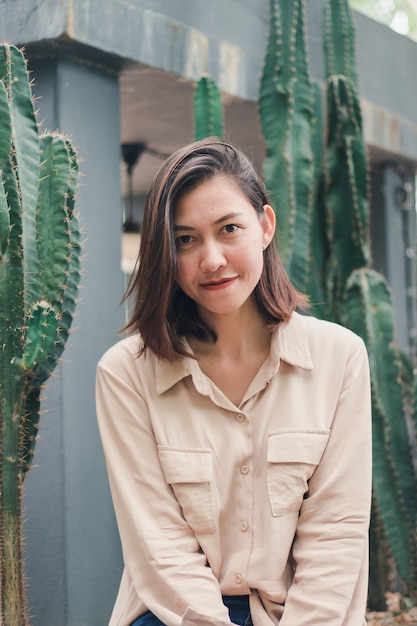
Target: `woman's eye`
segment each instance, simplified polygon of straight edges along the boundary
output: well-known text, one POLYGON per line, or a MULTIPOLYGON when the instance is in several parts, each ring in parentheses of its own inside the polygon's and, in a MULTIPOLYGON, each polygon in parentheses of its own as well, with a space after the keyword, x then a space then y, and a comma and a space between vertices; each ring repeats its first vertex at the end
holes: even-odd
POLYGON ((228 233, 232 233, 238 230, 239 227, 235 224, 227 224, 224 228, 224 230, 228 233))
POLYGON ((191 235, 183 235, 176 238, 176 245, 179 246, 183 246, 189 244, 192 240, 192 239, 191 235))

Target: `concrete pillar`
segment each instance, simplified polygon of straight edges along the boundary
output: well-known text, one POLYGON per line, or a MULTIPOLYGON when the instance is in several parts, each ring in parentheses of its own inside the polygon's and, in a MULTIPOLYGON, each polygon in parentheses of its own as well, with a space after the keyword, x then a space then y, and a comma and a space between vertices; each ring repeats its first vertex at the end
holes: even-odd
POLYGON ((390 285, 395 314, 394 325, 394 335, 397 345, 415 361, 417 332, 415 240, 416 240, 416 210, 414 174, 414 167, 403 167, 391 161, 374 168, 371 173, 371 227, 374 267, 386 277, 390 285))
POLYGON ((121 212, 120 173, 120 118, 117 76, 81 62, 61 59, 34 59, 28 58, 35 82, 34 92, 44 130, 59 130, 68 134, 79 152, 81 179, 77 204, 84 231, 84 239, 80 298, 72 332, 61 362, 46 388, 40 434, 34 464, 25 481, 25 497, 26 571, 28 579, 28 597, 33 626, 104 626, 108 621, 122 569, 119 541, 111 503, 102 451, 95 416, 94 388, 96 363, 104 351, 118 339, 117 330, 123 323, 122 309, 118 306, 123 290, 123 276, 120 268, 121 212))

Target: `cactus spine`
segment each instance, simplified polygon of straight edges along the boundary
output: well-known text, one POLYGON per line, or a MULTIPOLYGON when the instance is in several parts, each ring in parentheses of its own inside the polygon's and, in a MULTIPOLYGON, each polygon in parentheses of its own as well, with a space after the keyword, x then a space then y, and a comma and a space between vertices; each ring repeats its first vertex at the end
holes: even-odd
MULTIPOLYGON (((416 590, 416 553, 417 485, 405 415, 407 411, 413 416, 415 429, 417 398, 417 383, 413 378, 411 365, 393 345, 393 308, 389 287, 383 277, 371 268, 367 177, 368 172, 355 65, 354 30, 348 0, 323 0, 324 16, 324 43, 326 70, 327 129, 325 145, 322 139, 322 123, 317 88, 309 77, 304 39, 304 9, 302 0, 270 0, 270 30, 259 97, 261 124, 266 143, 265 181, 271 192, 281 231, 281 253, 291 276, 298 287, 307 290, 312 300, 315 313, 346 325, 362 336, 367 345, 371 368, 373 403, 374 505, 371 544, 373 549, 386 552, 387 540, 398 570, 412 595, 416 590)), ((380 567, 381 558, 376 554, 371 560, 373 569, 380 567)), ((370 580, 381 579, 381 572, 372 570, 370 580)))
POLYGON ((24 626, 28 623, 25 608, 22 560, 21 503, 23 480, 32 460, 38 427, 41 388, 53 370, 64 348, 71 324, 78 289, 80 242, 78 222, 74 209, 74 197, 77 181, 77 165, 75 153, 68 139, 58 134, 39 136, 25 59, 15 46, 0 45, 0 165, 1 175, 0 196, 0 470, 0 556, 2 563, 0 582, 0 622, 6 626, 24 626))

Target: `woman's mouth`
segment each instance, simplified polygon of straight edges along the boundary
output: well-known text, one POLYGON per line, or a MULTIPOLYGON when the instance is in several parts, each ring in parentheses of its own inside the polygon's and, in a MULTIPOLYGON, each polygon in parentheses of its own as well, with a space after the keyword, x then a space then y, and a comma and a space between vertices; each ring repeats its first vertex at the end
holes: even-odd
POLYGON ((208 281, 204 283, 201 283, 201 288, 202 286, 205 290, 214 291, 224 289, 234 283, 237 278, 236 276, 232 277, 231 277, 218 280, 214 281, 208 281))

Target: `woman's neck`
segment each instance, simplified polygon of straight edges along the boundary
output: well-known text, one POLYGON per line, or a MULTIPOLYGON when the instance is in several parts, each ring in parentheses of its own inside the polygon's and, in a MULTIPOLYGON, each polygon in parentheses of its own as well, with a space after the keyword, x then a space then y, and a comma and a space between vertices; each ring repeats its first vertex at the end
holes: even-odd
POLYGON ((269 351, 271 333, 265 326, 264 321, 256 307, 252 306, 248 307, 242 307, 239 311, 232 315, 218 316, 205 316, 205 320, 215 332, 218 340, 214 343, 202 342, 194 339, 189 342, 197 356, 208 356, 214 358, 227 354, 229 359, 237 359, 241 358, 245 355, 269 351))
POLYGON ((189 342, 203 372, 236 406, 240 406, 252 382, 270 351, 271 332, 266 328, 265 324, 258 311, 243 314, 222 317, 216 316, 215 322, 206 318, 206 322, 211 324, 217 335, 216 343, 203 342, 193 339, 189 342))

